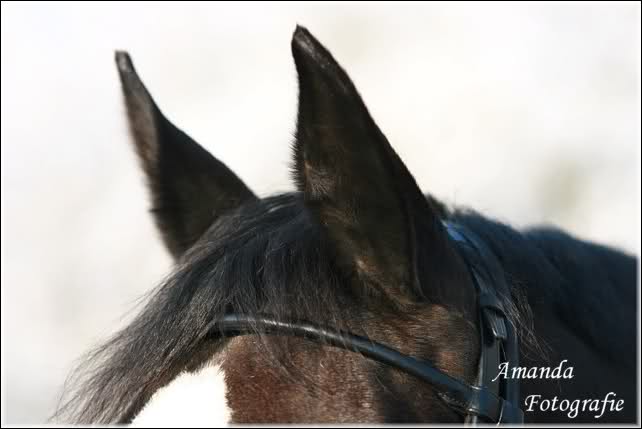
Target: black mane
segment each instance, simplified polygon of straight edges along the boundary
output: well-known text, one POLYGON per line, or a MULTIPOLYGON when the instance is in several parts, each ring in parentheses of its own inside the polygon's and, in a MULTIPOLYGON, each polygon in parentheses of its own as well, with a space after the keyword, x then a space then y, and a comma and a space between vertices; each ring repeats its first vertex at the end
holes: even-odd
MULTIPOLYGON (((520 231, 497 221, 490 220, 474 212, 465 210, 453 213, 452 218, 470 228, 486 242, 501 261, 506 275, 513 288, 515 301, 528 302, 528 307, 521 310, 533 313, 541 311, 552 315, 569 328, 594 350, 613 362, 623 361, 623 357, 635 355, 635 332, 623 332, 621 326, 636 328, 635 314, 636 290, 628 286, 637 282, 637 259, 612 248, 579 239, 557 228, 550 226, 530 228, 520 231)), ((532 338, 531 345, 546 347, 546 339, 532 338)), ((522 324, 522 341, 533 333, 522 324)))
POLYGON ((61 408, 58 416, 80 422, 98 422, 127 421, 149 398, 154 391, 169 381, 186 367, 199 364, 205 347, 209 358, 221 344, 210 342, 206 326, 228 311, 254 315, 266 313, 282 318, 332 321, 335 326, 345 325, 341 307, 349 297, 336 276, 338 271, 317 222, 310 219, 300 194, 285 194, 248 203, 236 211, 220 218, 178 263, 173 273, 152 292, 148 302, 132 323, 86 357, 86 361, 70 380, 72 385, 83 386, 81 390, 70 392, 70 398, 61 408))
MULTIPOLYGON (((350 299, 338 276, 332 251, 324 239, 318 223, 311 219, 298 192, 255 201, 221 218, 178 263, 173 273, 153 291, 148 302, 133 322, 106 343, 90 353, 71 381, 82 389, 71 391, 58 416, 80 422, 128 421, 153 393, 186 368, 200 364, 219 350, 222 342, 211 342, 206 327, 228 310, 253 315, 268 313, 278 318, 297 318, 321 322, 335 326, 345 326, 348 318, 342 311, 342 302, 350 299)), ((609 289, 611 276, 635 274, 636 259, 628 257, 623 259, 610 249, 577 240, 557 230, 537 229, 522 233, 469 211, 455 211, 448 215, 450 219, 463 224, 480 236, 492 249, 503 264, 513 290, 522 346, 538 344, 531 326, 529 306, 547 306, 600 352, 612 359, 631 350, 631 339, 610 334, 617 331, 614 326, 636 326, 628 321, 634 314, 607 311, 635 298, 628 290, 609 289), (573 289, 579 284, 583 286, 582 290, 573 289)))

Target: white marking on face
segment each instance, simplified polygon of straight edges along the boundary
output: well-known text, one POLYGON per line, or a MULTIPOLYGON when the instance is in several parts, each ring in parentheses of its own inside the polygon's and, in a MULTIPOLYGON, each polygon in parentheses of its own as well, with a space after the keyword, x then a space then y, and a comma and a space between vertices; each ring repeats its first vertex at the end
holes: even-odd
POLYGON ((227 405, 226 396, 226 388, 223 370, 217 365, 209 364, 197 372, 183 372, 167 385, 155 392, 150 400, 132 422, 132 426, 157 427, 168 427, 172 426, 181 427, 217 427, 228 424, 230 420, 230 411, 227 405))

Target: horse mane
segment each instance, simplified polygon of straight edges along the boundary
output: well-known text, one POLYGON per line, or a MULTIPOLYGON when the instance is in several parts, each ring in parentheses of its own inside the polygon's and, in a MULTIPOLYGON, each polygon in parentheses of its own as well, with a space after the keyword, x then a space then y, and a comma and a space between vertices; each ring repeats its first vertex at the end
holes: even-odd
POLYGON ((345 326, 345 318, 339 302, 346 294, 326 243, 323 239, 318 225, 310 219, 299 194, 285 194, 249 203, 219 219, 193 248, 180 259, 171 275, 150 293, 148 301, 131 324, 85 356, 66 384, 70 387, 61 400, 61 405, 52 419, 88 423, 125 422, 161 387, 188 366, 199 364, 193 360, 203 360, 203 346, 207 343, 207 353, 210 358, 225 342, 210 340, 207 330, 208 324, 228 311, 254 315, 267 312, 279 318, 326 320, 345 326))
MULTIPOLYGON (((70 377, 54 419, 82 423, 128 422, 156 390, 170 381, 184 369, 198 366, 221 350, 226 341, 212 338, 208 330, 211 321, 230 311, 252 315, 268 313, 281 319, 303 319, 355 331, 345 310, 354 292, 346 289, 332 251, 318 223, 310 217, 300 193, 290 193, 253 201, 217 220, 204 235, 178 262, 171 275, 150 293, 147 302, 132 323, 86 355, 70 377)), ((601 247, 579 242, 559 232, 533 231, 522 233, 500 223, 488 220, 471 211, 451 211, 439 204, 440 215, 468 226, 485 241, 500 259, 512 288, 512 302, 508 303, 509 317, 518 330, 522 351, 530 350, 541 356, 547 352, 533 332, 531 305, 551 305, 586 338, 593 339, 596 348, 615 355, 623 346, 617 344, 624 339, 603 335, 618 321, 613 318, 584 326, 586 310, 602 315, 609 305, 597 306, 621 298, 612 296, 596 282, 591 282, 585 291, 576 290, 570 276, 555 264, 562 260, 544 245, 546 234, 555 234, 554 249, 562 244, 574 252, 608 255, 601 247)))
POLYGON ((540 358, 548 360, 550 349, 544 338, 535 337, 533 313, 550 314, 564 324, 594 350, 613 362, 624 362, 624 357, 635 355, 636 341, 634 332, 623 332, 621 326, 636 326, 635 315, 636 289, 628 287, 637 280, 637 259, 613 248, 579 239, 553 226, 537 226, 520 231, 500 222, 488 219, 473 211, 467 209, 451 212, 451 218, 473 230, 492 250, 499 259, 512 291, 513 306, 512 317, 518 329, 522 353, 534 353, 540 358))

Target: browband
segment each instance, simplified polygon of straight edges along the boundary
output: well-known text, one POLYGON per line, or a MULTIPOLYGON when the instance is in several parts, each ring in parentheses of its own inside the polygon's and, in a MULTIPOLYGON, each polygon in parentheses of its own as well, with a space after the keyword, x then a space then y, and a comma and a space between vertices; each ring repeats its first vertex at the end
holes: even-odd
POLYGON ((450 376, 434 366, 431 362, 403 354, 385 345, 373 341, 368 338, 306 322, 288 322, 276 319, 268 315, 254 316, 239 314, 228 314, 210 324, 208 331, 211 335, 234 336, 258 333, 299 337, 355 352, 382 363, 391 366, 431 384, 438 395, 449 407, 464 415, 466 423, 473 424, 480 422, 513 423, 523 423, 523 412, 517 405, 520 399, 518 380, 504 378, 493 381, 497 376, 501 362, 507 362, 510 367, 518 366, 518 348, 513 326, 506 316, 502 302, 496 294, 496 290, 508 297, 509 291, 499 264, 494 255, 473 233, 458 224, 446 223, 445 227, 451 237, 461 248, 477 287, 481 341, 480 346, 481 350, 476 383, 471 385, 450 376), (476 253, 479 260, 490 261, 493 266, 489 269, 470 262, 470 252, 476 253), (490 281, 496 285, 496 289, 489 287, 490 281))

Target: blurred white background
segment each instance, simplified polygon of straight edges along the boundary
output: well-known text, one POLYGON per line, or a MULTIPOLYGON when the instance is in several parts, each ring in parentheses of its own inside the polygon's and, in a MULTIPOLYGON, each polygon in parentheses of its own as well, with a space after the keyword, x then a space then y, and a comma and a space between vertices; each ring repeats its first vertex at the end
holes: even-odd
POLYGON ((54 408, 64 380, 77 356, 121 325, 138 297, 158 283, 170 268, 170 259, 159 241, 147 210, 147 195, 128 138, 113 50, 128 49, 140 74, 167 115, 232 169, 260 195, 293 189, 288 173, 289 149, 296 112, 296 75, 289 44, 296 22, 306 26, 325 44, 351 75, 378 123, 425 190, 451 203, 464 204, 517 226, 543 222, 556 224, 576 235, 618 246, 639 254, 640 222, 640 3, 616 4, 294 4, 28 4, 2 3, 2 389, 2 423, 42 423, 54 408))

